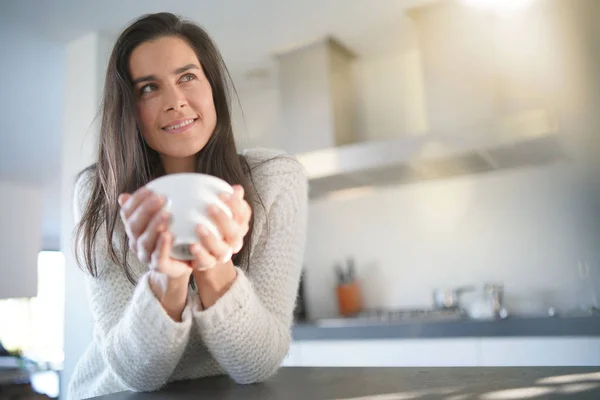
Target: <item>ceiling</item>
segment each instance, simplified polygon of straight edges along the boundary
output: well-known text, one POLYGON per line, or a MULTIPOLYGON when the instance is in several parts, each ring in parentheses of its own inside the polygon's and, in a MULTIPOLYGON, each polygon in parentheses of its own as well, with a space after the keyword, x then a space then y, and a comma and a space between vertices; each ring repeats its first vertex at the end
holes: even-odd
POLYGON ((170 11, 191 19, 204 26, 214 38, 233 70, 258 67, 273 51, 328 34, 334 34, 360 54, 384 51, 396 45, 394 34, 401 32, 401 18, 405 9, 419 4, 435 2, 436 0, 322 0, 217 0, 181 0, 177 1, 157 0, 132 1, 110 0, 99 2, 71 0, 55 0, 51 1, 22 0, 18 1, 4 1, 1 6, 0 21, 34 31, 46 38, 65 43, 87 32, 94 31, 118 32, 132 20, 147 12, 170 11))
POLYGON ((269 76, 275 52, 327 35, 333 35, 361 57, 371 57, 400 50, 404 31, 403 16, 406 8, 441 0, 228 0, 181 0, 177 1, 157 0, 133 1, 114 0, 96 1, 62 0, 45 1, 37 0, 0 0, 0 25, 3 36, 11 35, 13 39, 2 44, 3 72, 13 74, 13 70, 27 71, 28 79, 15 79, 6 76, 2 81, 5 90, 0 93, 0 123, 2 139, 0 167, 0 180, 27 182, 45 186, 47 195, 44 228, 46 247, 54 247, 59 233, 60 153, 60 139, 62 120, 62 85, 64 64, 55 61, 53 68, 44 68, 43 60, 63 53, 67 43, 89 32, 98 31, 114 36, 133 19, 145 13, 168 11, 187 17, 202 25, 213 37, 221 50, 236 85, 242 85, 249 72, 259 70, 261 76, 269 76), (36 115, 28 129, 15 130, 28 115, 36 115), (29 52, 24 58, 19 43, 27 44, 29 52), (43 88, 39 88, 40 80, 45 82, 43 88), (44 93, 36 97, 36 90, 44 93), (40 73, 39 79, 31 79, 40 73))

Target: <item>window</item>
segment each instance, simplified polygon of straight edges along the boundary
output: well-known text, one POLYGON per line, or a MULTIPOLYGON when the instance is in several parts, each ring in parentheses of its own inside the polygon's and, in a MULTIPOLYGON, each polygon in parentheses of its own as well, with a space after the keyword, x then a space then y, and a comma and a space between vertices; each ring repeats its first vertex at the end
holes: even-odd
POLYGON ((49 363, 52 369, 62 369, 64 357, 63 344, 64 326, 65 260, 62 253, 54 251, 43 251, 38 254, 38 292, 36 297, 28 299, 16 299, 0 300, 0 340, 8 350, 21 350, 24 356, 37 362, 49 363))

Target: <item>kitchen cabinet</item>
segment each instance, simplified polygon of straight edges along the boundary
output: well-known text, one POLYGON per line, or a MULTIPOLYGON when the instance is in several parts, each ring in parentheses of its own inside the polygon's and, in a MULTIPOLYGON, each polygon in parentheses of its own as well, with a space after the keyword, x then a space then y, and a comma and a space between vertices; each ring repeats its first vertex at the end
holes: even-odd
POLYGON ((366 366, 370 367, 381 366, 389 367, 412 366, 477 366, 477 345, 475 341, 468 339, 425 339, 403 340, 370 340, 310 341, 294 342, 291 347, 290 353, 284 362, 285 366, 313 366, 323 367, 366 366))
POLYGON ((487 338, 471 337, 469 338, 437 339, 396 339, 374 340, 322 340, 293 342, 288 355, 283 362, 283 366, 340 367, 392 367, 493 366, 600 366, 600 337, 527 337, 487 338))
POLYGON ((480 366, 600 366, 600 337, 518 337, 516 338, 480 338, 480 347, 481 351, 480 366))
POLYGON ((289 350, 287 354, 282 363, 282 366, 303 366, 301 354, 302 342, 292 342, 289 350))

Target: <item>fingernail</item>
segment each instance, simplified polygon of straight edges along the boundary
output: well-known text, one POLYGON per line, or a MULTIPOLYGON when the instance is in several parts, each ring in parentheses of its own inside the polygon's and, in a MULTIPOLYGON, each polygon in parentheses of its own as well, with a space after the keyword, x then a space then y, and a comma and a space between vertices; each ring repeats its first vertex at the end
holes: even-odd
POLYGON ((118 204, 121 206, 123 206, 123 201, 124 195, 122 194, 121 193, 118 197, 118 204))
POLYGON ((231 258, 233 254, 233 252, 231 248, 230 247, 227 254, 222 258, 221 263, 223 263, 228 262, 231 258))
POLYGON ((229 193, 226 192, 222 194, 221 197, 223 200, 228 201, 232 198, 232 195, 229 193))
POLYGON ((206 227, 202 225, 201 224, 198 228, 198 231, 201 236, 207 236, 209 232, 208 231, 206 227))

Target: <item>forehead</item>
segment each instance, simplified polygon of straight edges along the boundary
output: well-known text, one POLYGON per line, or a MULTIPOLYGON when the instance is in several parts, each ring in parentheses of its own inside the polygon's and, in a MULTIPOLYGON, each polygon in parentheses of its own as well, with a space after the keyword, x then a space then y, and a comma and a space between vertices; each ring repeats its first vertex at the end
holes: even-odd
POLYGON ((154 75, 158 77, 172 74, 174 70, 185 65, 192 64, 200 65, 197 56, 191 47, 182 39, 175 37, 162 37, 154 40, 145 42, 136 47, 132 52, 129 61, 129 68, 132 79, 148 75, 154 75))

